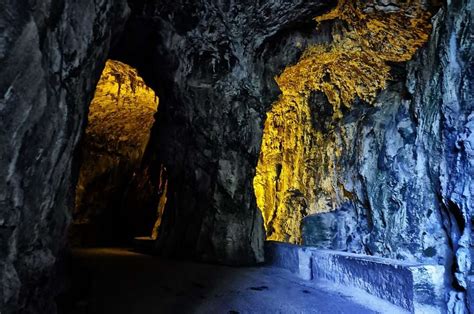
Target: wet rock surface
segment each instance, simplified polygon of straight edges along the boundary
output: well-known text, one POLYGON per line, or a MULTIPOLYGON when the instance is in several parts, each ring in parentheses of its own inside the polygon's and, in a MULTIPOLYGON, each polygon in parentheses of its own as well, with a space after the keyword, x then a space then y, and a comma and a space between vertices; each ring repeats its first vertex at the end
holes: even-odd
POLYGON ((0 308, 1 314, 20 313, 55 313, 54 297, 59 286, 56 280, 54 266, 65 243, 66 230, 69 220, 77 171, 72 161, 74 150, 83 129, 88 105, 92 98, 94 89, 105 62, 112 37, 119 31, 126 18, 128 10, 125 1, 56 1, 2 1, 0 15, 0 145, 0 308))

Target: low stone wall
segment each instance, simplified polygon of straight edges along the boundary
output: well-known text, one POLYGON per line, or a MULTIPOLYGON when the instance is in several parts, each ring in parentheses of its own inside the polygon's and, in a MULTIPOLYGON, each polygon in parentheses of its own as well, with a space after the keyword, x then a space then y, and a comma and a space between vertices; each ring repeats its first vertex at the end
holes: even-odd
POLYGON ((306 280, 325 280, 338 284, 363 290, 370 294, 390 302, 413 313, 442 313, 446 312, 444 298, 444 267, 440 265, 419 264, 371 256, 328 250, 324 250, 308 247, 275 242, 267 242, 265 246, 266 259, 267 263, 273 266, 287 269, 306 280))

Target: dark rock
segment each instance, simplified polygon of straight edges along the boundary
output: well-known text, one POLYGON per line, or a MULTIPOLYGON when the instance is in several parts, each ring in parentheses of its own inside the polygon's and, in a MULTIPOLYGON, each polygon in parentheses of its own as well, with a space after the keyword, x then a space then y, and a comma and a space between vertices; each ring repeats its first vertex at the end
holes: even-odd
MULTIPOLYGON (((246 264, 262 262, 264 233, 261 215, 256 206, 252 185, 260 147, 265 114, 279 93, 273 78, 287 65, 295 62, 308 44, 332 39, 323 24, 319 32, 313 29, 312 18, 336 4, 335 0, 305 1, 301 0, 245 1, 231 2, 212 0, 189 1, 185 0, 130 1, 133 12, 120 43, 111 55, 136 67, 144 78, 158 93, 162 103, 144 161, 157 178, 164 164, 167 170, 169 196, 156 248, 163 253, 231 264, 246 264)), ((394 82, 378 96, 374 109, 365 107, 344 112, 344 117, 336 123, 328 123, 329 109, 322 107, 312 122, 322 131, 329 130, 319 156, 323 159, 337 147, 341 153, 333 168, 320 163, 317 178, 332 179, 334 190, 331 194, 318 186, 316 192, 324 210, 340 209, 334 213, 306 217, 302 237, 308 244, 410 261, 445 265, 449 293, 448 310, 458 313, 466 312, 466 290, 470 285, 467 274, 471 269, 471 247, 474 183, 473 45, 472 0, 452 0, 435 15, 430 42, 405 67, 401 65, 394 70, 394 82)), ((54 313, 54 265, 64 245, 77 171, 73 154, 84 127, 87 109, 111 44, 124 22, 127 10, 124 1, 49 1, 7 2, 0 12, 0 181, 0 306, 2 313, 54 313)), ((371 9, 391 12, 397 9, 397 1, 379 0, 371 9)), ((309 260, 309 256, 292 256, 283 262, 309 260)), ((300 191, 293 192, 300 200, 296 205, 316 206, 303 202, 300 191)))
POLYGON ((322 40, 326 37, 308 36, 315 32, 312 18, 333 5, 336 1, 271 1, 263 2, 241 1, 232 5, 227 2, 204 0, 200 1, 162 1, 135 7, 121 42, 112 56, 136 67, 149 85, 155 88, 160 99, 160 107, 150 149, 149 163, 155 165, 164 164, 168 171, 168 187, 169 195, 157 243, 158 250, 170 255, 189 256, 203 260, 235 264, 249 264, 263 261, 263 247, 264 233, 261 215, 256 205, 252 184, 260 148, 265 113, 279 93, 273 78, 289 63, 296 61, 310 37, 322 40), (137 49, 144 52, 145 56, 136 54, 137 49))
POLYGON ((2 314, 17 313, 55 313, 55 308, 53 300, 59 286, 55 280, 54 265, 60 251, 65 245, 66 228, 69 222, 73 191, 77 174, 72 158, 77 143, 83 129, 88 105, 92 98, 95 86, 105 62, 111 41, 124 23, 128 11, 125 1, 2 1, 0 13, 0 148, 0 241, 2 248, 0 252, 0 310, 2 314))

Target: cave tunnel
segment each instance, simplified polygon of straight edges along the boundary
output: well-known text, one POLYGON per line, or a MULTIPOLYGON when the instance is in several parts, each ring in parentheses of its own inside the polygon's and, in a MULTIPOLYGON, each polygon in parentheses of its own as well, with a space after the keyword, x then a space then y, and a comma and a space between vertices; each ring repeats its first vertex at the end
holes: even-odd
POLYGON ((119 61, 108 60, 97 85, 93 99, 89 107, 88 120, 85 134, 79 147, 80 155, 80 169, 76 191, 75 204, 72 214, 72 223, 69 229, 69 244, 74 247, 97 246, 127 246, 134 237, 156 238, 156 234, 162 214, 163 205, 158 206, 166 200, 166 181, 163 173, 156 182, 151 178, 149 168, 141 166, 144 153, 148 144, 151 130, 154 122, 154 116, 158 108, 158 98, 152 89, 147 86, 135 69, 119 61))
POLYGON ((474 175, 473 25, 473 0, 436 1, 363 0, 267 1, 174 0, 32 1, 1 2, 0 16, 0 314, 35 313, 472 313, 474 308, 472 254, 474 175))

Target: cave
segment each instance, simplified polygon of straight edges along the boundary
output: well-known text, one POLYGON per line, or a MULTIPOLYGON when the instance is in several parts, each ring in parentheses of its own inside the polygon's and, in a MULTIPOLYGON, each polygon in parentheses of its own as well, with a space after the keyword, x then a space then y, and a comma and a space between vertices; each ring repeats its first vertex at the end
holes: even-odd
POLYGON ((72 222, 69 228, 69 244, 74 247, 125 246, 131 242, 133 238, 140 236, 155 238, 162 213, 157 205, 160 200, 166 198, 166 183, 163 174, 158 181, 152 181, 149 168, 141 165, 148 142, 159 102, 157 95, 145 83, 134 68, 115 60, 108 60, 99 80, 89 109, 85 133, 78 148, 80 169, 76 189, 75 204, 72 214, 72 222))
POLYGON ((347 0, 281 1, 161 0, 41 1, 4 1, 0 11, 0 260, 0 314, 29 313, 468 313, 474 312, 473 223, 474 197, 473 0, 347 0))

